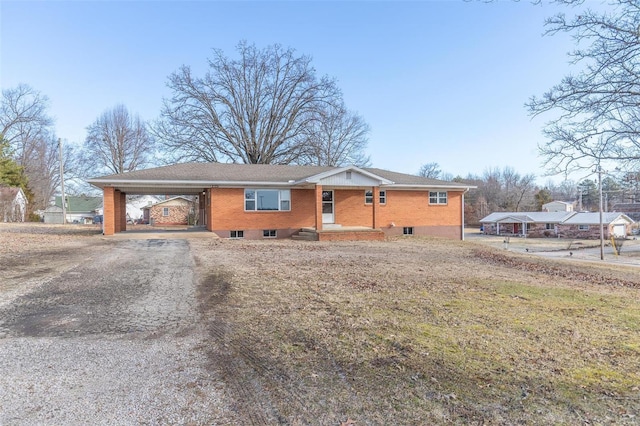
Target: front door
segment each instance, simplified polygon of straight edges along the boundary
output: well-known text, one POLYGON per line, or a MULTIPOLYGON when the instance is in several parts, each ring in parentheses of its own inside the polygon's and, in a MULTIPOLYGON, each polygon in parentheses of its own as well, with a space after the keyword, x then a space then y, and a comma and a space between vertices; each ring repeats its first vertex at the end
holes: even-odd
POLYGON ((334 224, 334 207, 333 190, 323 190, 322 195, 322 224, 334 224))

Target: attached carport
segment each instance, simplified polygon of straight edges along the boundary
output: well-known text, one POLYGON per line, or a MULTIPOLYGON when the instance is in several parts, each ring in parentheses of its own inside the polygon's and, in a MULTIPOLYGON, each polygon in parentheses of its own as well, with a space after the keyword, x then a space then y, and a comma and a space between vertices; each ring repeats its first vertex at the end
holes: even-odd
POLYGON ((110 179, 109 177, 92 179, 88 182, 103 190, 103 214, 104 218, 103 231, 105 235, 112 235, 119 232, 126 231, 126 194, 137 195, 166 195, 170 196, 181 195, 193 195, 198 197, 198 222, 209 229, 206 210, 206 206, 209 205, 209 191, 204 182, 177 180, 136 180, 133 175, 131 179, 110 179))

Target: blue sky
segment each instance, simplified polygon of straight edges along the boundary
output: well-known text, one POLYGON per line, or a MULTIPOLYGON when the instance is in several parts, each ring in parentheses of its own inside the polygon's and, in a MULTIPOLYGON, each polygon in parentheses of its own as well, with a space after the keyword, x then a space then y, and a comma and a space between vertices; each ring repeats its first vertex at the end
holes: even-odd
POLYGON ((489 168, 512 167, 521 174, 533 173, 541 177, 545 171, 536 151, 545 117, 529 118, 523 105, 531 95, 541 95, 571 71, 566 54, 573 46, 567 36, 542 37, 544 19, 558 11, 553 5, 506 1, 487 2, 443 1, 384 2, 298 1, 275 2, 161 1, 4 1, 0 2, 0 86, 5 89, 25 82, 49 97, 57 135, 71 143, 82 143, 88 127, 102 112, 120 103, 146 120, 154 120, 159 114, 162 98, 170 95, 166 87, 167 77, 182 65, 190 65, 195 75, 203 76, 212 48, 221 48, 231 57, 240 39, 262 46, 279 43, 311 56, 316 71, 336 78, 349 108, 361 114, 371 127, 368 152, 375 167, 415 174, 422 163, 437 162, 444 171, 454 175, 481 174, 489 168))

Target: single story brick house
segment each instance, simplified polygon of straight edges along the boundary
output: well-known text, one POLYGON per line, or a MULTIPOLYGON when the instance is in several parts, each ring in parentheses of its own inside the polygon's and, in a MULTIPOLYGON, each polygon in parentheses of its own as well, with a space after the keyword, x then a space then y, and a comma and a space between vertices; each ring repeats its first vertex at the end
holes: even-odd
POLYGON ((223 238, 287 238, 304 233, 311 234, 314 240, 359 239, 381 239, 386 236, 403 235, 427 235, 464 239, 464 195, 472 186, 373 168, 276 165, 259 165, 212 163, 183 163, 90 179, 89 183, 103 190, 104 204, 104 234, 109 235, 126 230, 126 220, 124 207, 126 194, 197 195, 198 223, 223 238))
POLYGON ((196 205, 194 201, 181 196, 177 196, 161 201, 157 202, 148 206, 143 207, 143 220, 147 223, 154 226, 169 225, 188 225, 190 216, 194 217, 196 205))
MULTIPOLYGON (((481 219, 483 233, 489 235, 501 235, 531 237, 549 237, 572 238, 600 238, 600 214, 589 212, 495 212, 481 219)), ((602 218, 604 234, 604 238, 617 237, 625 237, 630 234, 631 228, 635 222, 623 213, 605 212, 602 218)))

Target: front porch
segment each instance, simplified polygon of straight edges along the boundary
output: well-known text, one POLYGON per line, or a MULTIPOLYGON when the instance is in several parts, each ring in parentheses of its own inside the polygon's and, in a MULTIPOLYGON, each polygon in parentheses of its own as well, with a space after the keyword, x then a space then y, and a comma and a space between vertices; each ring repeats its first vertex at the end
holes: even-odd
POLYGON ((308 227, 302 228, 290 238, 295 240, 318 241, 381 241, 385 239, 385 233, 381 230, 363 226, 344 226, 333 224, 324 224, 322 230, 318 230, 313 227, 308 227))

